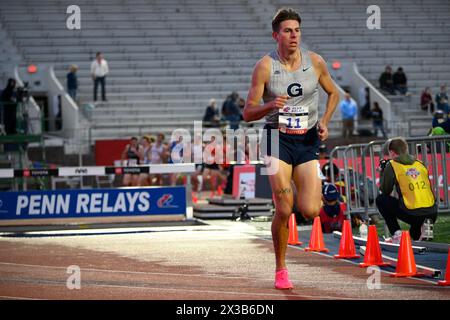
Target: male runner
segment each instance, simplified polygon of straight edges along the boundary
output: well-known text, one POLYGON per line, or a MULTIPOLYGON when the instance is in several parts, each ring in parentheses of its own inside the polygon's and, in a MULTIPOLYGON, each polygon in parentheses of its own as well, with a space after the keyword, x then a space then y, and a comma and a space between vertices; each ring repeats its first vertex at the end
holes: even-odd
POLYGON ((297 208, 305 218, 311 219, 319 215, 321 204, 321 188, 320 169, 318 160, 320 140, 325 140, 328 136, 327 126, 336 108, 339 98, 339 93, 328 72, 326 63, 321 56, 299 47, 301 34, 300 29, 301 19, 298 13, 292 9, 285 8, 278 11, 272 21, 272 35, 277 44, 277 50, 270 53, 257 62, 253 72, 251 85, 244 110, 244 119, 248 122, 266 117, 266 129, 279 129, 279 160, 271 157, 270 161, 278 161, 278 169, 276 173, 269 176, 272 190, 275 197, 276 212, 272 224, 272 236, 274 244, 276 263, 275 289, 292 289, 293 285, 289 280, 285 260, 285 256, 289 231, 288 226, 289 217, 292 212, 294 198, 291 182, 292 178, 297 189, 296 200, 297 208), (328 99, 325 113, 319 121, 318 115, 319 83, 328 95, 328 99), (264 99, 264 104, 260 105, 260 99, 264 99))

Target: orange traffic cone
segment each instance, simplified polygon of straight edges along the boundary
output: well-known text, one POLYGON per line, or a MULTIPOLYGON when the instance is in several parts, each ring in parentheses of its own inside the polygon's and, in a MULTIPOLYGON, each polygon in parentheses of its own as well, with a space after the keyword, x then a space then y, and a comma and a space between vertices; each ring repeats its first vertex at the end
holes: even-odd
POLYGON ((222 186, 219 185, 218 187, 217 194, 218 196, 222 196, 223 195, 223 191, 222 186))
POLYGON ((291 245, 300 245, 303 243, 298 240, 298 233, 296 220, 295 215, 296 214, 292 213, 289 220, 289 233, 288 244, 291 245))
POLYGON ((305 248, 305 251, 328 252, 329 250, 325 247, 324 243, 322 230, 321 226, 320 217, 318 216, 314 218, 314 219, 312 231, 310 239, 309 247, 305 248))
POLYGON ((368 227, 368 238, 366 246, 366 250, 363 263, 358 264, 360 267, 379 266, 387 266, 391 263, 386 263, 382 261, 381 249, 380 246, 376 226, 372 225, 368 227))
POLYGON ((341 259, 345 258, 348 259, 353 259, 360 258, 360 255, 357 255, 353 238, 351 226, 349 220, 344 220, 344 222, 342 230, 342 237, 340 243, 339 253, 338 255, 334 255, 334 258, 341 259))
POLYGON ((423 276, 424 274, 417 273, 417 270, 410 236, 409 231, 402 231, 402 235, 400 245, 397 262, 396 271, 395 273, 390 276, 397 277, 423 276))
POLYGON ((442 281, 438 281, 438 285, 441 286, 450 286, 450 249, 449 247, 448 258, 446 270, 445 279, 442 281))

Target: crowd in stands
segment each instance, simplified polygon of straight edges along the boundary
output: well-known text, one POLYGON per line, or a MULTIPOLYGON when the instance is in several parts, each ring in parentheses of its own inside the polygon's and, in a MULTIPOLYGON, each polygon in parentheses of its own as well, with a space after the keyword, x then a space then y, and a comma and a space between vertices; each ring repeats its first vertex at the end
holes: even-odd
POLYGON ((449 104, 449 100, 447 92, 446 85, 441 85, 440 92, 436 94, 434 101, 432 95, 430 88, 428 87, 425 88, 421 95, 420 104, 422 110, 427 111, 429 110, 433 114, 436 105, 436 109, 443 112, 445 114, 449 114, 450 112, 449 104))

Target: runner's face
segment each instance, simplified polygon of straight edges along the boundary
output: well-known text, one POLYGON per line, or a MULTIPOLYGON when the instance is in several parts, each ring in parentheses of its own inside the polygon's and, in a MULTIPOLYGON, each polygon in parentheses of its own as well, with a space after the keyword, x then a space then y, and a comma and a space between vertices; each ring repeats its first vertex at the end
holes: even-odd
POLYGON ((286 20, 280 23, 280 27, 278 32, 274 32, 274 37, 277 42, 279 47, 287 50, 292 51, 296 50, 300 44, 301 33, 300 28, 298 21, 294 20, 286 20))

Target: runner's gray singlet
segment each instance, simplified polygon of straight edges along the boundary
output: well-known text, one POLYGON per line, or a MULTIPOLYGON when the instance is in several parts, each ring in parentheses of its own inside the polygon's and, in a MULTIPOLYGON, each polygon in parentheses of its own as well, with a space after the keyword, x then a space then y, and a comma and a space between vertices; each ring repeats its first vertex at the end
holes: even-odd
MULTIPOLYGON (((296 71, 287 71, 282 64, 276 50, 268 54, 272 59, 270 80, 268 86, 264 89, 263 99, 264 103, 274 100, 276 96, 287 95, 291 97, 287 102, 287 105, 308 107, 309 111, 308 120, 308 130, 315 126, 318 120, 318 100, 319 94, 318 79, 307 50, 301 47, 302 64, 296 71)), ((273 110, 265 116, 267 125, 268 123, 272 127, 278 127, 278 110, 273 110)))

